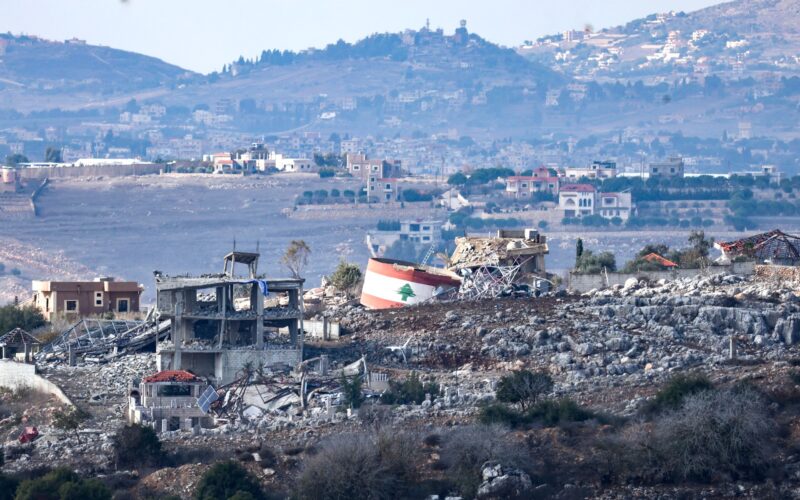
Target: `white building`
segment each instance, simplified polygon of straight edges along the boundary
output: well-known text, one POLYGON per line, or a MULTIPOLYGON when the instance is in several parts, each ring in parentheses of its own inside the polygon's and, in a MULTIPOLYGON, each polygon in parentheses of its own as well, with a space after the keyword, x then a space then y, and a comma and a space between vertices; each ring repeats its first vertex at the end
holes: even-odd
POLYGON ((374 231, 369 234, 367 239, 370 250, 373 255, 380 258, 388 248, 398 241, 408 241, 414 243, 428 245, 438 242, 441 238, 442 222, 427 220, 417 220, 415 221, 400 221, 399 229, 386 231, 382 230, 374 231))
POLYGON ((597 192, 594 186, 587 184, 568 184, 561 187, 559 193, 559 209, 563 211, 564 217, 573 218, 594 215, 595 213, 596 198, 597 192))
POLYGON ((595 179, 607 179, 616 177, 617 173, 616 162, 600 161, 594 161, 590 167, 564 167, 564 176, 567 180, 576 181, 582 178, 595 179))
POLYGON ((569 184, 561 187, 559 194, 559 208, 567 218, 578 218, 586 216, 598 215, 608 219, 618 218, 625 222, 629 219, 634 209, 632 197, 630 192, 612 193, 599 193, 594 186, 587 184, 569 184))
POLYGON ((316 171, 315 163, 311 160, 306 158, 284 158, 282 154, 271 153, 270 156, 275 163, 275 168, 283 172, 303 172, 310 173, 316 171))

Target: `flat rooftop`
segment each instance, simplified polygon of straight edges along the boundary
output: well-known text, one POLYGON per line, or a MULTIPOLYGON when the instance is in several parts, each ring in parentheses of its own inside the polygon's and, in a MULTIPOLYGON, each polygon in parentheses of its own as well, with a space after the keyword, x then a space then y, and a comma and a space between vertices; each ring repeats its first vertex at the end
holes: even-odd
MULTIPOLYGON (((198 277, 186 276, 156 276, 156 287, 158 291, 176 290, 183 289, 198 289, 209 288, 231 284, 240 284, 249 283, 254 280, 244 277, 233 277, 222 274, 217 275, 206 275, 198 277)), ((302 286, 305 280, 301 278, 266 278, 260 281, 266 281, 268 290, 272 292, 276 292, 294 290, 299 290, 302 286)))

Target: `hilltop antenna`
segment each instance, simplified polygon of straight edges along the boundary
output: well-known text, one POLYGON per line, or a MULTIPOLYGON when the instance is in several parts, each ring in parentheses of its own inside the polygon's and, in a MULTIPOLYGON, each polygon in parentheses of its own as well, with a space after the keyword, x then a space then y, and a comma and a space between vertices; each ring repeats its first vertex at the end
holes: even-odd
POLYGON ((236 249, 236 239, 234 235, 233 240, 233 250, 235 253, 236 249))
POLYGON ((260 251, 260 240, 257 240, 256 249, 256 253, 259 253, 260 251))
POLYGON ((426 31, 430 31, 430 19, 428 18, 426 18, 426 31))

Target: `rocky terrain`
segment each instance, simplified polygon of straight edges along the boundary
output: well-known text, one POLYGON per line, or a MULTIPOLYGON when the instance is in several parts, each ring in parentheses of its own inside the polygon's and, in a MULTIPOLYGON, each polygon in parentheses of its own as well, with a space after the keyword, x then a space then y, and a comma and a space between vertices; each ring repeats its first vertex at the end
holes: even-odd
MULTIPOLYGON (((266 485, 280 486, 296 478, 313 454, 309 451, 330 436, 362 430, 379 420, 383 426, 421 436, 472 425, 494 398, 499 378, 522 369, 548 374, 555 380, 549 398, 570 398, 599 417, 593 424, 557 429, 534 427, 518 437, 553 454, 552 459, 577 475, 573 482, 555 473, 547 480, 501 462, 487 462, 482 468, 478 497, 491 499, 506 488, 561 498, 594 496, 638 498, 683 495, 709 497, 779 495, 800 479, 800 457, 788 453, 775 458, 785 472, 782 485, 725 478, 702 484, 604 484, 580 467, 602 455, 594 444, 582 449, 582 442, 593 443, 615 427, 635 426, 660 389, 676 374, 704 373, 716 387, 731 387, 747 380, 773 399, 770 409, 792 437, 800 421, 793 410, 800 400, 793 376, 800 358, 796 344, 800 338, 800 300, 792 281, 730 275, 714 275, 668 282, 648 283, 630 279, 625 285, 580 296, 560 295, 536 299, 499 299, 482 301, 426 304, 396 310, 366 311, 354 305, 335 307, 322 313, 340 322, 345 334, 338 342, 307 343, 306 358, 327 353, 335 370, 364 356, 371 372, 386 373, 393 380, 403 380, 413 372, 439 384, 440 391, 419 404, 372 405, 370 411, 346 412, 342 406, 329 413, 320 400, 311 399, 305 412, 297 405, 243 418, 196 435, 174 432, 160 435, 173 458, 172 468, 137 471, 136 488, 167 488, 160 490, 188 498, 198 476, 213 460, 245 456, 266 442, 277 458, 269 463, 247 462, 266 485), (154 478, 176 477, 169 486, 154 478)), ((52 400, 37 401, 29 416, 43 435, 31 444, 13 443, 14 419, 0 421, 5 439, 5 473, 66 463, 90 474, 114 474, 112 436, 122 423, 129 380, 154 372, 154 355, 143 353, 102 365, 81 362, 76 368, 53 364, 41 366, 41 374, 60 385, 75 404, 91 414, 76 433, 55 429, 49 420, 59 405, 52 400)))

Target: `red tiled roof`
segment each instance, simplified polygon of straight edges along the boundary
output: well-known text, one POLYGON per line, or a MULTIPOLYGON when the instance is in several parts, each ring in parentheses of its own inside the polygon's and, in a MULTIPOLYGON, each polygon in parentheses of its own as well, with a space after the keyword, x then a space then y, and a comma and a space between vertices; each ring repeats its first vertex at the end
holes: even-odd
POLYGON ((594 186, 589 184, 567 184, 559 188, 561 192, 569 191, 582 192, 594 192, 596 191, 594 186))
POLYGON ((200 382, 199 378, 193 374, 182 370, 165 370, 144 378, 143 382, 147 383, 162 382, 200 382))
POLYGON ((657 263, 665 267, 679 267, 676 263, 670 260, 663 257, 656 253, 651 253, 643 257, 643 261, 644 260, 651 262, 657 263))

